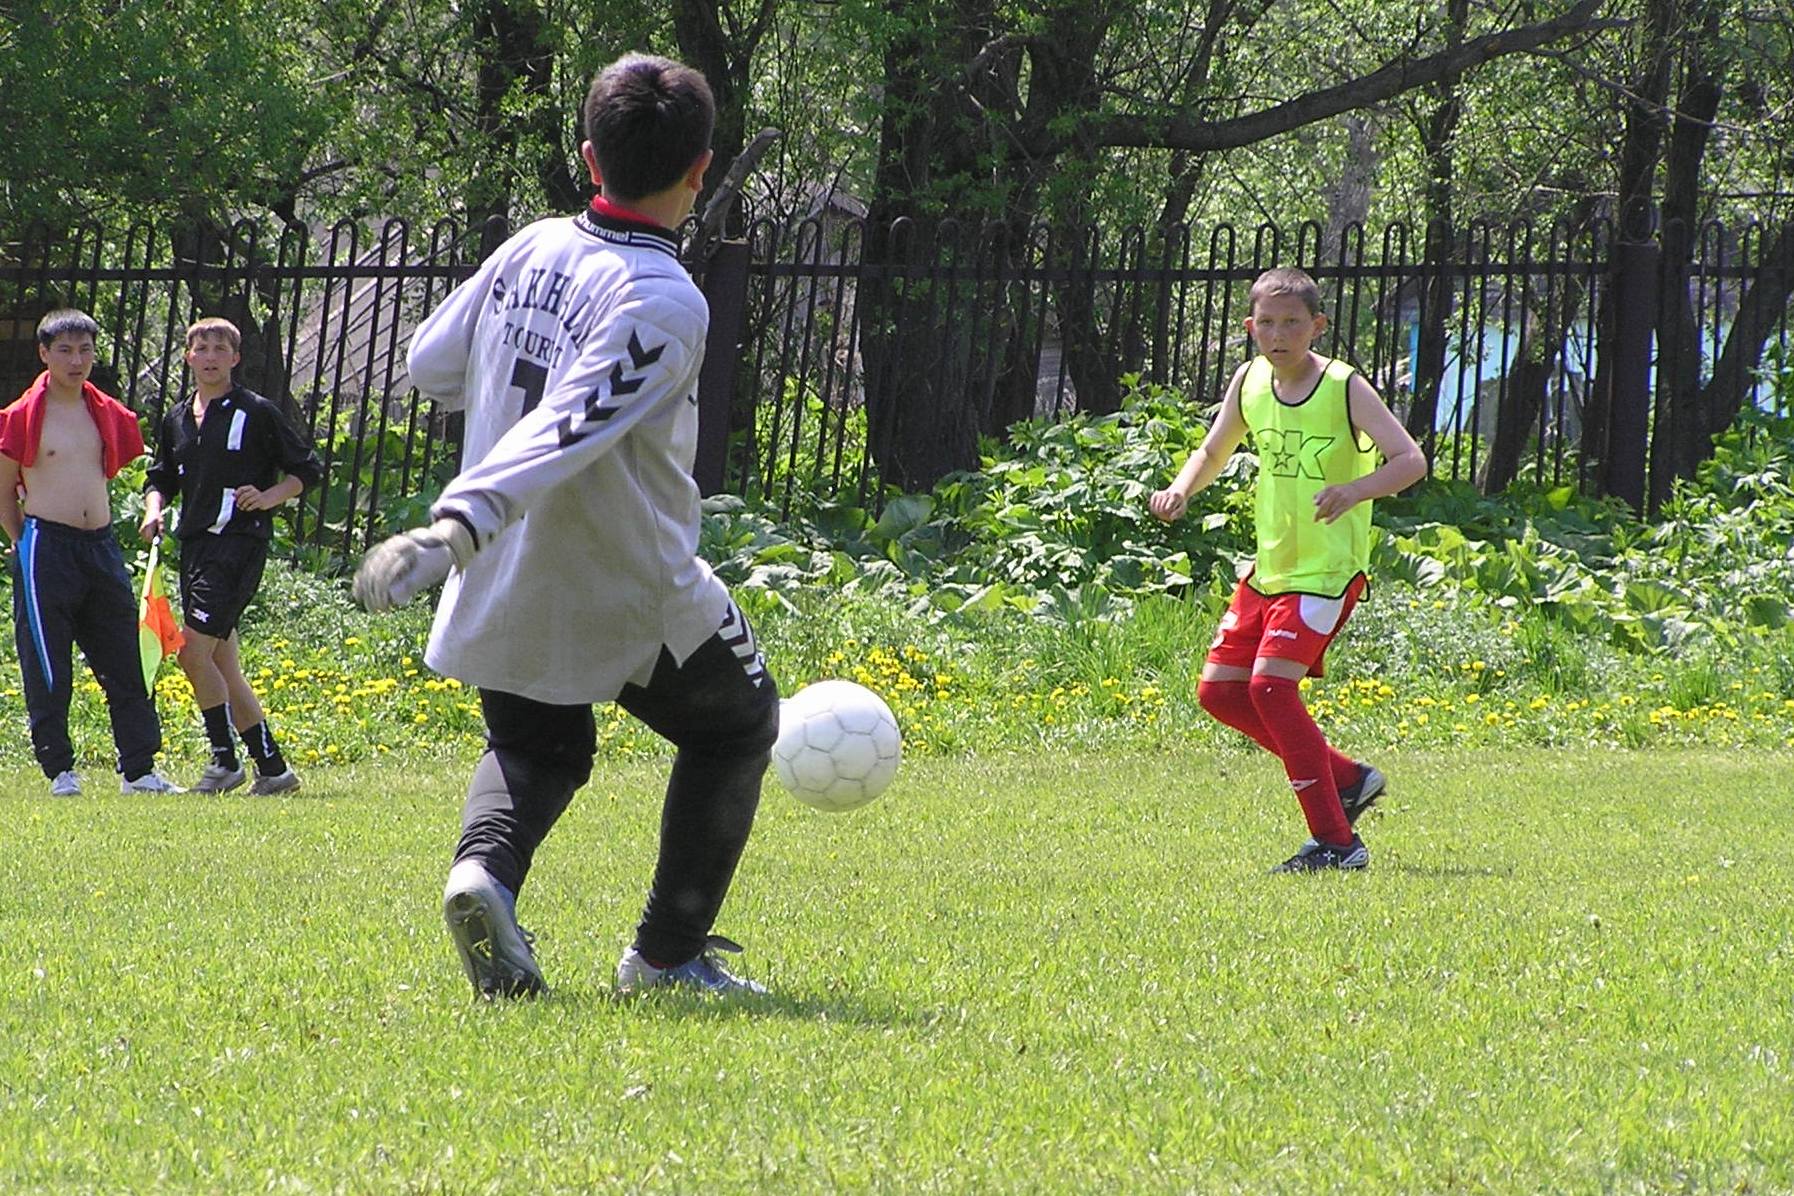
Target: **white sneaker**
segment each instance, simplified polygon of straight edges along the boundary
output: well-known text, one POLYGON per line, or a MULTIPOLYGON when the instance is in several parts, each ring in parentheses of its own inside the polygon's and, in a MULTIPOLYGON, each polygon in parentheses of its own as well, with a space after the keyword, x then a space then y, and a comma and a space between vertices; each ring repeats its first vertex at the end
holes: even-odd
POLYGON ((127 780, 121 777, 121 792, 125 794, 141 793, 158 794, 178 794, 186 792, 183 788, 169 781, 154 770, 134 780, 127 780))
POLYGON ((531 948, 531 936, 516 923, 513 896, 494 880, 479 861, 469 858, 453 865, 445 886, 443 909, 446 924, 466 974, 478 997, 531 997, 547 990, 531 948))
POLYGON ((271 776, 259 776, 251 785, 249 792, 255 796, 266 796, 295 791, 301 787, 300 780, 290 766, 281 773, 271 776))
POLYGON ((200 779, 190 788, 190 792, 205 794, 223 794, 242 785, 247 777, 243 767, 232 768, 213 762, 206 767, 200 779))
POLYGON ((51 782, 50 792, 52 796, 77 796, 82 793, 81 780, 78 774, 73 769, 60 772, 51 782))
POLYGON ((720 952, 741 953, 742 947, 725 936, 708 935, 706 947, 697 957, 681 965, 664 968, 651 965, 633 945, 622 956, 617 967, 616 990, 619 996, 629 996, 652 988, 679 988, 710 995, 765 995, 768 990, 758 982, 736 976, 722 965, 720 952))

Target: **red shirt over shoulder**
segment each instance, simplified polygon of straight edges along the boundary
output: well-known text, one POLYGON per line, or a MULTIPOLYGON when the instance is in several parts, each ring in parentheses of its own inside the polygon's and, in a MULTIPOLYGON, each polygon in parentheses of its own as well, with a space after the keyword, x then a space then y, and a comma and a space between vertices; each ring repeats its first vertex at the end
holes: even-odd
MULTIPOLYGON (((114 477, 125 464, 143 453, 145 447, 137 417, 129 408, 89 382, 83 384, 82 398, 101 436, 103 469, 107 479, 114 477)), ((0 452, 27 468, 34 464, 41 438, 48 383, 48 372, 41 375, 15 402, 0 410, 0 452)))

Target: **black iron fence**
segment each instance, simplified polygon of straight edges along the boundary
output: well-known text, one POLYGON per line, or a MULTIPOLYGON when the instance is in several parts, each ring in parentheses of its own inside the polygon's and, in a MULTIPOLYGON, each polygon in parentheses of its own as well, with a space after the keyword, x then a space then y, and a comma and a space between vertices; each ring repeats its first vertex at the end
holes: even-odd
POLYGON ((1682 461, 1650 442, 1714 431, 1714 412, 1770 394, 1748 368, 1734 386, 1721 364, 1756 363, 1766 347, 1788 348, 1794 238, 1759 227, 1665 230, 1662 240, 1692 245, 1686 266, 1658 252, 1658 239, 1617 241, 1612 225, 1476 227, 1458 232, 1393 225, 1374 238, 1357 225, 1329 238, 1317 226, 1103 231, 943 224, 870 230, 860 221, 817 218, 792 226, 757 223, 732 258, 712 261, 706 289, 744 311, 728 448, 719 485, 788 502, 807 489, 874 500, 882 484, 911 490, 976 462, 978 440, 1022 419, 1116 410, 1127 379, 1177 388, 1197 404, 1213 404, 1250 348, 1242 325, 1249 282, 1270 265, 1302 265, 1318 279, 1331 323, 1320 349, 1356 362, 1435 460, 1435 473, 1497 489, 1518 477, 1620 494, 1640 506, 1682 461), (1687 376, 1667 369, 1675 346, 1687 376))
MULTIPOLYGON (((34 345, 35 322, 46 310, 69 305, 90 312, 103 328, 94 380, 147 418, 150 428, 190 384, 184 357, 185 327, 203 314, 230 317, 245 334, 238 380, 281 403, 311 435, 325 465, 327 482, 295 508, 293 540, 345 558, 363 550, 376 527, 371 515, 428 492, 457 459, 458 431, 409 385, 403 356, 412 328, 496 243, 447 220, 422 228, 396 218, 372 230, 351 221, 320 230, 294 227, 270 236, 251 223, 193 231, 138 224, 119 234, 92 226, 58 234, 36 229, 17 239, 0 236, 0 395, 18 394, 41 369, 34 345)), ((479 231, 502 237, 503 228, 479 231)))
MULTIPOLYGON (((1354 360, 1428 449, 1438 473, 1495 489, 1518 476, 1620 493, 1641 505, 1678 462, 1651 442, 1708 431, 1729 403, 1765 401, 1750 371, 1725 395, 1729 369, 1789 340, 1792 239, 1783 231, 1715 226, 1617 242, 1612 226, 1365 230, 1355 225, 1331 237, 1316 226, 1103 231, 901 222, 887 229, 827 213, 794 224, 756 221, 744 236, 687 255, 712 304, 712 332, 701 389, 700 484, 788 504, 815 495, 876 506, 887 487, 915 489, 976 463, 979 439, 1022 419, 1116 410, 1128 381, 1173 387, 1206 406, 1249 351, 1241 324, 1249 281, 1271 264, 1301 264, 1319 280, 1332 324, 1321 350, 1354 360)), ((241 380, 284 403, 315 439, 330 479, 296 514, 295 541, 349 558, 387 523, 409 520, 457 461, 459 430, 410 387, 403 356, 412 329, 506 231, 391 220, 373 230, 351 223, 265 235, 254 226, 0 235, 0 394, 17 394, 38 370, 31 331, 42 312, 66 304, 91 311, 104 328, 97 380, 153 420, 186 385, 183 330, 198 315, 226 314, 245 332, 241 380)))

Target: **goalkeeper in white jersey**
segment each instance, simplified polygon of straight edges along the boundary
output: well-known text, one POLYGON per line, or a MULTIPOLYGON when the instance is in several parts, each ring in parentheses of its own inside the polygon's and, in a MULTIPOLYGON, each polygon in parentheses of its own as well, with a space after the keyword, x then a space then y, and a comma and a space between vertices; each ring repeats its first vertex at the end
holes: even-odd
POLYGON ((702 74, 666 59, 629 54, 598 74, 585 101, 582 155, 599 194, 580 216, 538 221, 507 241, 419 327, 409 348, 408 369, 417 388, 446 408, 465 410, 464 467, 433 506, 431 525, 388 540, 368 553, 355 579, 356 596, 372 610, 387 609, 446 578, 425 657, 432 668, 478 688, 488 740, 465 797, 462 833, 443 898, 446 923, 475 992, 488 996, 534 995, 546 986, 514 909, 536 849, 590 774, 597 745, 593 703, 614 700, 678 748, 665 798, 658 860, 637 934, 618 965, 619 992, 670 984, 721 992, 765 991, 721 967, 716 950, 740 948, 711 932, 752 826, 778 720, 778 695, 743 616, 697 552, 701 496, 691 476, 698 428, 696 389, 709 319, 706 301, 679 262, 673 229, 689 215, 708 166, 715 105, 702 74))

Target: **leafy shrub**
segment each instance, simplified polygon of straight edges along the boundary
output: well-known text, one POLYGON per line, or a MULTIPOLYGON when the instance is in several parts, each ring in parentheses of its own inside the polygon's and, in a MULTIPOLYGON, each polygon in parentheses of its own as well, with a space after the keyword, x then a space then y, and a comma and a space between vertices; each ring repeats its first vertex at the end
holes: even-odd
POLYGON ((1502 496, 1483 498, 1467 485, 1433 484, 1412 498, 1385 504, 1378 517, 1383 529, 1373 560, 1374 572, 1422 585, 1449 584, 1471 600, 1510 610, 1535 610, 1581 634, 1598 636, 1632 652, 1676 651, 1712 641, 1740 648, 1789 623, 1794 580, 1794 419, 1748 410, 1735 428, 1720 438, 1695 480, 1679 482, 1655 525, 1642 524, 1619 504, 1579 498, 1569 487, 1545 491, 1518 483, 1502 496))
POLYGON ((807 513, 822 504, 819 495, 841 493, 843 476, 852 474, 867 460, 868 419, 863 406, 838 407, 827 404, 813 388, 800 389, 796 378, 785 378, 780 402, 757 405, 753 430, 755 478, 743 488, 787 509, 807 513))

